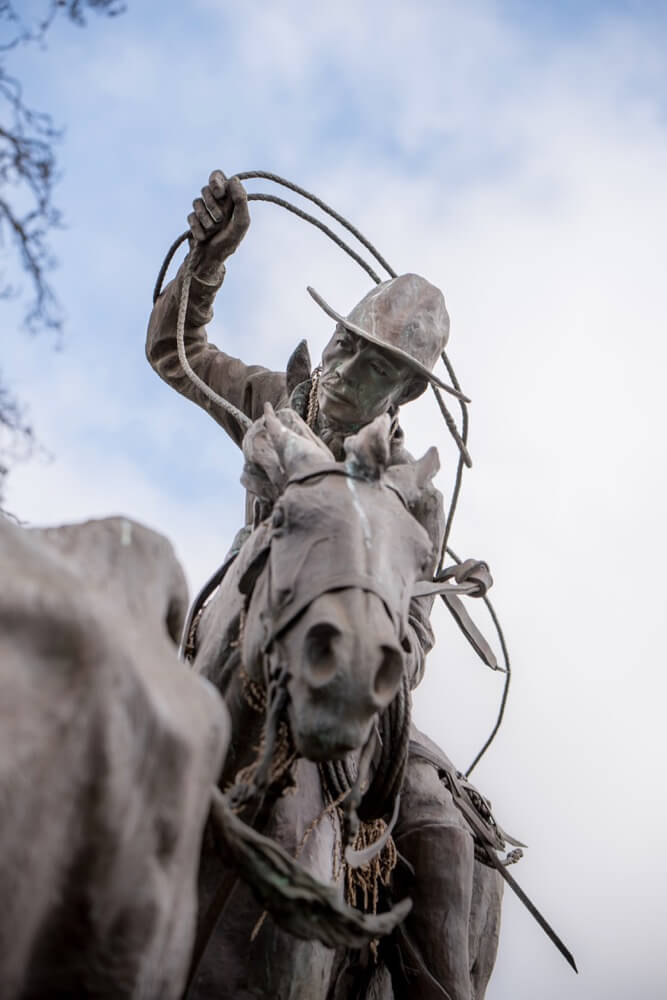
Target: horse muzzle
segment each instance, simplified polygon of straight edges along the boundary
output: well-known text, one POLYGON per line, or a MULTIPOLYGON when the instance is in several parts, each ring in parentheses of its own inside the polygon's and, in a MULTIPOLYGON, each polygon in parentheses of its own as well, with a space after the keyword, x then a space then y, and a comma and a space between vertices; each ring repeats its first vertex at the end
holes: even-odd
POLYGON ((403 653, 394 637, 390 620, 382 608, 379 618, 382 629, 373 628, 375 615, 371 613, 362 628, 357 621, 352 629, 339 608, 334 611, 332 603, 342 601, 343 591, 335 595, 326 595, 309 610, 297 627, 300 655, 289 660, 294 665, 289 683, 291 728, 297 749, 310 759, 318 761, 340 757, 364 744, 375 716, 386 708, 397 692, 403 669, 403 653))

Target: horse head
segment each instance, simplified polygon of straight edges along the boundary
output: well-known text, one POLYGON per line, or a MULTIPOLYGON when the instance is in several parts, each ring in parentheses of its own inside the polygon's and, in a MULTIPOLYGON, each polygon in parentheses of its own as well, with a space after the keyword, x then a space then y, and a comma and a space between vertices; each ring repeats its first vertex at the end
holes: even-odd
POLYGON ((345 441, 345 462, 336 462, 328 449, 292 410, 282 410, 276 415, 268 404, 264 416, 248 431, 244 443, 245 466, 243 481, 256 495, 263 515, 263 542, 241 585, 250 594, 241 653, 249 675, 260 679, 268 664, 281 664, 288 670, 289 720, 296 750, 315 762, 337 758, 365 744, 377 715, 393 700, 401 681, 405 658, 409 652, 408 613, 414 583, 429 573, 433 556, 431 539, 410 512, 439 465, 433 448, 418 463, 389 467, 390 417, 382 416, 345 441))

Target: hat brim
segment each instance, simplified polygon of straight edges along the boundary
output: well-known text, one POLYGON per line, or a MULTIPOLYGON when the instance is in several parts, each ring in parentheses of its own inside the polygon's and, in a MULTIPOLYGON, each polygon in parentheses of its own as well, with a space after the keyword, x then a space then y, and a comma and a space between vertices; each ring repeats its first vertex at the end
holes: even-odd
POLYGON ((312 286, 307 286, 307 291, 324 312, 347 329, 373 344, 410 367, 416 374, 420 375, 432 383, 463 401, 469 403, 470 399, 462 393, 442 381, 439 377, 432 373, 429 369, 400 348, 386 343, 341 315, 326 302, 312 286))

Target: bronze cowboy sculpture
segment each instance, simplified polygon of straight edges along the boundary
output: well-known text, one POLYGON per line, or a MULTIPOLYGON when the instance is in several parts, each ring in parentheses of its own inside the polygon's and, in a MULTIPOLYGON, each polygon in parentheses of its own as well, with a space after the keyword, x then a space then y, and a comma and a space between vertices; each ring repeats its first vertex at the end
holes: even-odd
MULTIPOLYGON (((391 417, 388 465, 411 462, 398 421, 399 408, 422 394, 431 382, 447 389, 432 370, 449 337, 449 318, 441 291, 417 274, 404 274, 375 286, 346 316, 334 309, 313 289, 308 289, 315 302, 337 323, 314 372, 305 342, 299 345, 281 373, 231 357, 207 340, 206 325, 213 317, 213 302, 225 276, 225 262, 239 246, 250 224, 246 192, 239 179, 214 171, 190 213, 192 279, 184 330, 187 359, 199 378, 253 421, 263 416, 266 404, 295 410, 338 459, 344 459, 344 440, 384 413, 391 417)), ((457 789, 457 772, 439 748, 413 727, 393 839, 404 864, 395 869, 401 892, 411 895, 414 905, 404 925, 406 951, 392 975, 394 996, 470 1000, 484 996, 497 949, 502 878, 475 846, 481 832, 464 819, 457 789), (491 926, 479 927, 481 914, 496 914, 491 926)), ((177 321, 183 275, 182 270, 157 299, 149 323, 146 350, 151 365, 167 383, 208 411, 240 446, 246 428, 232 414, 214 403, 183 372, 176 345, 177 321)), ((429 621, 433 594, 411 599, 404 665, 412 689, 423 677, 425 659, 435 640, 429 621)), ((429 484, 414 515, 432 540, 432 561, 423 574, 433 576, 442 542, 445 522, 441 493, 429 484)), ((252 524, 254 497, 247 495, 246 524, 252 524)), ((492 849, 505 846, 497 830, 492 849)))

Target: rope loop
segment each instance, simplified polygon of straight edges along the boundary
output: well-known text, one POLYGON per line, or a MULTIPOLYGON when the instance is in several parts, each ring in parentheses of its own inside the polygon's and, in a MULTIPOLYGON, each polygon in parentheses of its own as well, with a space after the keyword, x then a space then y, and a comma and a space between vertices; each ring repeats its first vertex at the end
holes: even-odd
MULTIPOLYGON (((185 325, 191 281, 196 261, 196 247, 185 260, 177 323, 177 347, 179 360, 187 376, 209 401, 229 413, 246 432, 252 421, 240 410, 209 387, 193 370, 187 358, 185 347, 185 325)), ((442 417, 459 451, 455 480, 449 505, 436 575, 442 574, 446 553, 453 555, 448 547, 450 532, 460 493, 464 466, 470 467, 472 463, 467 446, 469 419, 466 401, 459 398, 461 410, 461 429, 460 432, 437 387, 431 383, 442 417)), ((391 278, 396 278, 396 272, 356 227, 320 199, 305 189, 271 172, 257 170, 234 174, 239 180, 262 179, 281 185, 313 203, 350 233, 372 256, 391 278)), ((284 199, 271 194, 252 192, 248 194, 248 201, 259 201, 276 204, 319 229, 360 266, 378 285, 382 279, 363 257, 320 220, 284 199)), ((502 631, 494 611, 488 600, 484 586, 480 580, 481 594, 488 608, 499 636, 506 663, 506 680, 497 721, 491 734, 471 765, 467 773, 473 769, 489 747, 497 732, 504 713, 510 677, 509 660, 502 631)), ((153 294, 153 303, 157 302, 168 269, 176 251, 192 235, 188 229, 174 241, 169 249, 158 274, 153 294)), ((316 416, 316 383, 320 373, 316 369, 308 409, 308 422, 314 421, 316 416)), ((447 354, 444 350, 441 356, 454 388, 460 393, 461 388, 447 354)), ((332 766, 329 777, 333 785, 336 768, 332 766)))

